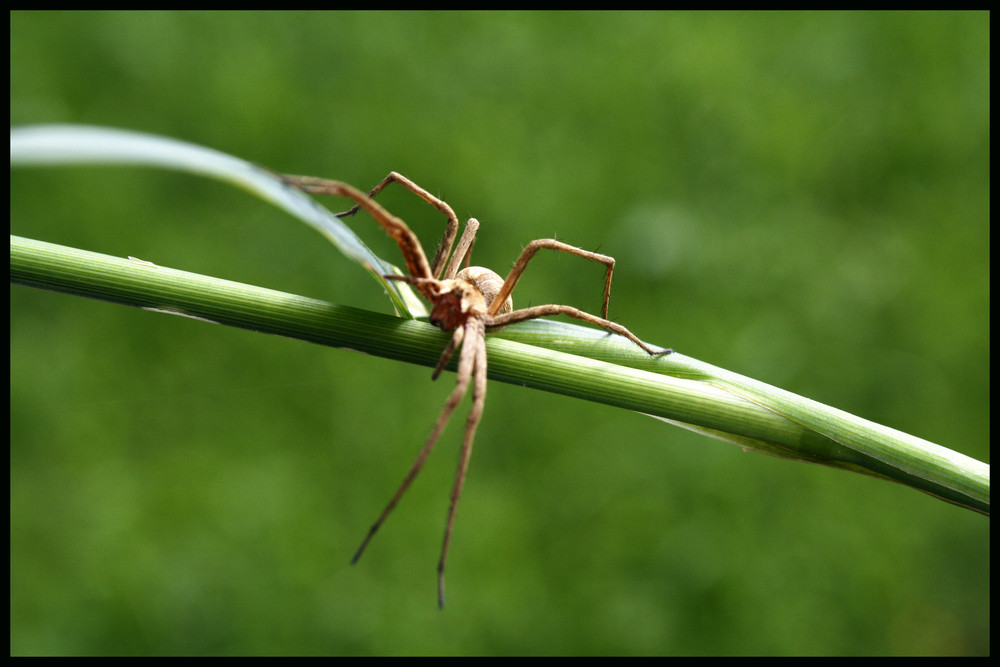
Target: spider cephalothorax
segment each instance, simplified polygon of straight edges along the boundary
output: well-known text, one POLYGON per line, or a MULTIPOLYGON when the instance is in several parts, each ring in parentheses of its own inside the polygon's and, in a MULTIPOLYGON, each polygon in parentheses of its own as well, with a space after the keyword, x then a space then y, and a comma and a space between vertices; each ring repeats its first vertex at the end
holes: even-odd
POLYGON ((455 479, 438 567, 438 605, 444 607, 444 571, 458 502, 464 482, 476 429, 484 408, 486 388, 486 331, 535 318, 562 315, 585 321, 627 338, 651 355, 669 354, 670 350, 654 348, 640 340, 626 328, 607 319, 611 280, 615 262, 611 257, 588 251, 551 239, 534 240, 525 247, 506 279, 486 268, 469 266, 459 270, 460 265, 467 262, 479 223, 473 218, 469 220, 453 252, 459 221, 450 206, 398 173, 392 172, 367 195, 347 184, 308 177, 286 176, 286 182, 307 192, 347 197, 356 205, 339 217, 351 215, 362 207, 390 234, 400 247, 409 275, 385 275, 386 279, 410 283, 431 304, 430 323, 454 334, 442 354, 432 376, 436 379, 453 354, 460 349, 456 384, 429 436, 400 486, 368 533, 351 561, 356 562, 374 535, 418 474, 440 436, 452 413, 466 393, 469 383, 473 383, 473 403, 466 425, 459 465, 455 479), (600 317, 566 305, 549 304, 513 310, 511 293, 530 260, 542 248, 570 253, 606 265, 603 307, 600 317), (400 184, 444 213, 448 221, 445 234, 431 264, 428 260, 419 241, 403 220, 391 214, 372 198, 392 181, 400 184))
MULTIPOLYGON (((429 317, 430 322, 446 331, 451 331, 461 324, 469 317, 480 317, 485 316, 503 281, 495 272, 481 267, 467 267, 458 273, 455 278, 436 282, 436 287, 432 288, 436 295, 432 302, 433 307, 429 317)), ((512 300, 509 296, 505 305, 501 308, 501 312, 510 312, 512 308, 512 300)))
POLYGON ((470 317, 477 317, 485 315, 487 305, 482 294, 469 283, 459 279, 454 279, 441 282, 429 318, 430 322, 446 331, 451 331, 462 325, 470 317))

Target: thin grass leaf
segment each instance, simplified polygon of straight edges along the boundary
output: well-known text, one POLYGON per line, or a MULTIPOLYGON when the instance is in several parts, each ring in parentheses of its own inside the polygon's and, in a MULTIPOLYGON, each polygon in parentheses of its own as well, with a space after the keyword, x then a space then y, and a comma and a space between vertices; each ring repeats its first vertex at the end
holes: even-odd
MULTIPOLYGON (((777 456, 831 466, 897 481, 958 505, 989 515, 989 466, 955 452, 678 354, 652 359, 629 342, 594 329, 546 320, 513 325, 488 337, 489 378, 638 411, 741 446, 777 456)), ((95 298, 363 352, 433 367, 450 336, 429 325, 185 272, 11 236, 11 282, 95 298)))
POLYGON ((165 137, 112 128, 71 125, 37 125, 10 129, 10 157, 12 166, 62 166, 76 164, 109 165, 137 165, 175 170, 204 176, 233 184, 290 213, 321 233, 346 257, 360 264, 385 287, 397 312, 407 318, 426 314, 421 301, 406 284, 384 280, 383 274, 400 272, 393 265, 376 256, 352 230, 328 210, 307 195, 285 183, 278 174, 252 163, 216 150, 165 137))

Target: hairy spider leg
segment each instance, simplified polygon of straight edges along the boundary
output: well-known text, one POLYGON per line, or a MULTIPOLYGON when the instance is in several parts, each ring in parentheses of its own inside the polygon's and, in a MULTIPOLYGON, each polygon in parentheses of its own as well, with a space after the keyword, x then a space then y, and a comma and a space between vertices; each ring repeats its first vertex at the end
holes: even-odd
POLYGON ((656 349, 643 342, 626 328, 607 319, 610 296, 610 291, 615 261, 612 257, 584 250, 553 239, 537 239, 525 246, 499 291, 489 306, 487 326, 503 326, 532 319, 557 315, 564 315, 590 323, 627 338, 649 354, 656 356, 672 353, 669 349, 656 349), (605 285, 603 295, 602 316, 598 317, 571 306, 550 304, 520 309, 504 314, 498 314, 504 302, 508 298, 527 267, 529 262, 539 250, 544 248, 561 251, 604 264, 606 268, 605 285))
POLYGON ((455 329, 449 349, 461 346, 456 385, 446 402, 441 414, 430 435, 398 488, 381 514, 372 526, 351 560, 352 564, 356 563, 378 530, 391 513, 422 469, 449 421, 452 414, 466 394, 470 380, 473 380, 473 404, 468 417, 458 466, 452 491, 441 552, 438 564, 438 597, 439 607, 444 608, 444 574, 457 508, 467 471, 476 429, 484 410, 486 386, 485 326, 480 318, 469 318, 464 325, 455 329))
POLYGON ((570 306, 564 305, 548 304, 521 309, 488 318, 486 324, 491 327, 499 327, 538 318, 562 315, 570 317, 593 324, 606 330, 624 337, 634 343, 651 356, 660 356, 671 354, 674 350, 665 348, 658 349, 644 342, 625 327, 612 321, 604 319, 570 306))
MULTIPOLYGON (((459 373, 455 388, 447 400, 443 409, 429 436, 406 475, 403 481, 381 514, 372 526, 351 560, 352 564, 356 563, 377 531, 392 511, 419 473, 432 451, 449 420, 452 413, 464 397, 471 376, 472 362, 470 355, 465 353, 464 348, 460 360, 459 373), (468 370, 467 374, 463 375, 463 370, 468 370)), ((465 333, 465 329, 461 327, 454 330, 453 339, 456 347, 460 345, 465 333)))
POLYGON ((487 385, 487 360, 485 338, 485 326, 481 318, 469 318, 464 326, 466 330, 463 351, 460 361, 459 375, 469 371, 473 379, 472 407, 469 412, 457 470, 451 496, 445 532, 438 565, 438 605, 443 609, 445 604, 444 583, 445 566, 450 545, 457 508, 468 469, 477 427, 484 410, 487 385), (463 365, 466 361, 466 351, 471 349, 472 369, 463 369, 463 365))
POLYGON ((308 193, 346 197, 356 202, 356 207, 364 208, 389 234, 396 242, 402 253, 410 276, 431 279, 435 276, 417 237, 403 220, 392 214, 366 194, 347 184, 331 180, 298 176, 282 176, 286 182, 308 193))
POLYGON ((505 299, 511 294, 529 262, 539 250, 544 248, 561 251, 604 264, 606 268, 605 286, 603 296, 602 319, 607 319, 610 296, 610 290, 615 261, 612 257, 592 252, 552 239, 537 239, 525 246, 503 284, 499 293, 491 305, 488 311, 490 315, 496 315, 505 299))
MULTIPOLYGON (((425 201, 433 206, 446 216, 447 224, 444 236, 431 263, 432 271, 429 277, 453 277, 454 273, 450 274, 446 273, 442 274, 456 236, 459 223, 458 219, 452 208, 445 202, 432 194, 398 172, 392 171, 368 193, 368 197, 373 198, 390 183, 397 183, 409 190, 425 201)), ((346 217, 355 214, 361 205, 359 201, 355 206, 347 211, 337 214, 338 217, 346 217)))

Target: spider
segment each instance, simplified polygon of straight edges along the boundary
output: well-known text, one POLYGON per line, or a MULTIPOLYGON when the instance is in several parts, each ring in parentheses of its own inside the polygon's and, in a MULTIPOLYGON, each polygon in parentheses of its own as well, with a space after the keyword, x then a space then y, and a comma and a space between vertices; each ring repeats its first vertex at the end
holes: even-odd
POLYGON ((506 279, 486 268, 467 265, 479 223, 475 218, 470 218, 453 252, 460 221, 449 205, 397 172, 392 172, 367 195, 351 186, 337 181, 301 176, 283 176, 285 182, 307 193, 346 197, 355 202, 355 206, 337 217, 346 217, 365 209, 398 244, 410 275, 383 275, 385 279, 409 283, 431 304, 430 323, 453 333, 432 374, 436 380, 455 352, 461 348, 457 369, 457 382, 429 436, 399 487, 358 548, 350 562, 356 563, 374 536, 421 470, 454 411, 472 383, 472 405, 466 424, 459 463, 452 489, 443 542, 437 567, 438 606, 444 608, 444 573, 457 507, 465 479, 476 430, 484 409, 487 379, 486 332, 519 322, 547 316, 564 315, 590 323, 627 338, 651 356, 670 354, 670 349, 657 349, 643 342, 626 328, 607 319, 611 280, 615 262, 612 257, 584 250, 553 239, 541 239, 530 242, 522 251, 506 279), (602 312, 600 317, 567 305, 542 305, 513 310, 511 293, 531 259, 540 248, 561 251, 603 264, 606 268, 602 312), (427 258, 420 242, 404 221, 390 213, 373 199, 389 183, 398 183, 436 208, 448 218, 445 234, 431 263, 427 258))

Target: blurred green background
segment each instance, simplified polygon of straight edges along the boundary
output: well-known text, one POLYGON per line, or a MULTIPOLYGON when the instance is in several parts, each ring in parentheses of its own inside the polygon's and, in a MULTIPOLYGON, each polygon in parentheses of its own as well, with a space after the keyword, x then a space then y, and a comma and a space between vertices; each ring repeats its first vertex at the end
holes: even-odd
MULTIPOLYGON (((11 654, 989 654, 989 519, 892 483, 756 455, 626 411, 492 382, 449 559, 447 610, 435 606, 435 568, 466 403, 420 478, 355 567, 349 558, 401 479, 453 386, 453 374, 431 384, 427 368, 21 287, 11 287, 11 654)), ((214 147, 280 171, 331 177, 366 188, 397 169, 482 223, 475 262, 505 271, 528 240, 550 236, 618 258, 610 315, 645 339, 989 461, 989 14, 358 13, 11 13, 11 125, 69 121, 143 130, 214 147)), ((364 272, 304 225, 233 187, 180 174, 143 169, 74 167, 12 171, 11 233, 386 312, 390 303, 364 272)), ((602 268, 556 253, 536 260, 514 295, 520 305, 559 302, 599 310, 602 268)), ((433 247, 443 222, 437 213, 400 189, 381 197, 433 247)), ((358 216, 351 224, 383 258, 399 253, 372 220, 358 216)))

